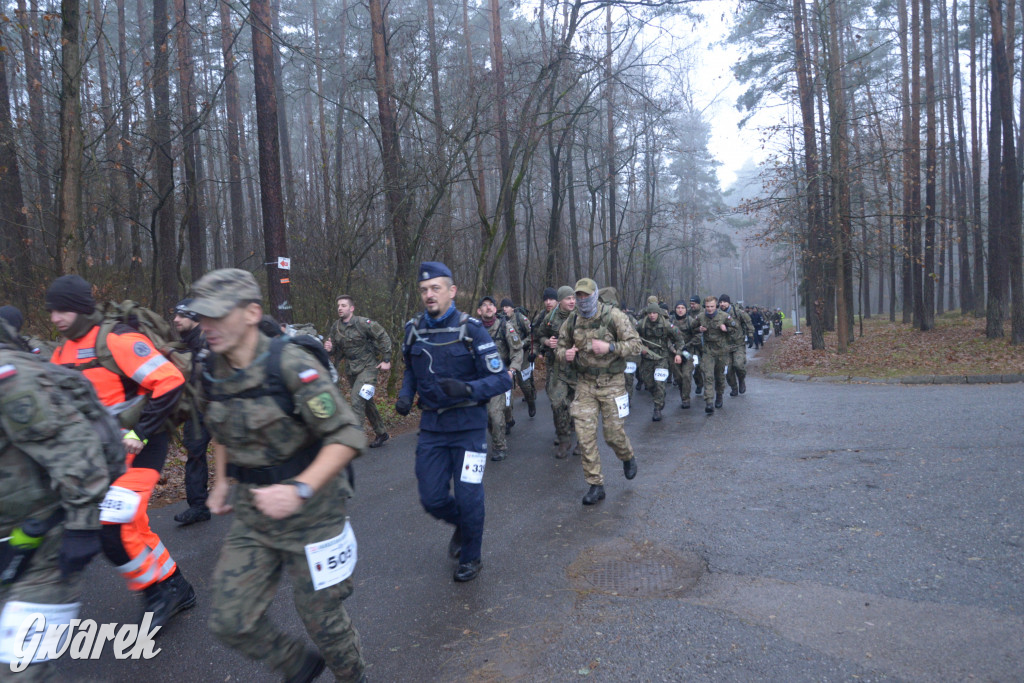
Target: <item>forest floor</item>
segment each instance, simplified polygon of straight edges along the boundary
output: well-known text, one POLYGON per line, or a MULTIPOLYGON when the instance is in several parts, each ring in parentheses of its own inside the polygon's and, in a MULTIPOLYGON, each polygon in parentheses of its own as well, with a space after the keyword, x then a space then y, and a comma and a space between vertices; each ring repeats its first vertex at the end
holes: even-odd
POLYGON ((805 328, 803 335, 794 335, 788 327, 781 338, 771 337, 765 345, 763 371, 828 376, 841 375, 881 379, 919 375, 975 375, 1024 373, 1024 345, 1013 346, 1009 345, 1009 322, 1005 326, 1006 337, 999 339, 986 339, 984 318, 963 317, 956 311, 937 317, 935 330, 921 332, 909 325, 879 317, 864 320, 862 332, 859 320, 855 322, 855 340, 847 354, 837 354, 837 333, 828 331, 825 336, 826 350, 812 350, 809 330, 805 328))

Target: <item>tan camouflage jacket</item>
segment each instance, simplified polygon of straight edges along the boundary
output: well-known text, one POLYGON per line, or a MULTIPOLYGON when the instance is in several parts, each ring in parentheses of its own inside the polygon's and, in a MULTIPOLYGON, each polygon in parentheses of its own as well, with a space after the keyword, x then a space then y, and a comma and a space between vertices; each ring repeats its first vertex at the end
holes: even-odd
POLYGON ((571 313, 561 327, 558 337, 557 357, 562 363, 566 360, 565 352, 573 346, 578 350, 573 364, 579 374, 613 374, 625 371, 625 358, 638 355, 642 348, 642 343, 636 329, 624 312, 608 304, 600 304, 597 314, 589 320, 584 318, 577 309, 571 313), (614 351, 598 356, 592 350, 591 342, 596 339, 616 344, 614 351))
POLYGON ((353 315, 349 322, 345 323, 339 318, 332 325, 328 334, 333 346, 331 356, 340 367, 341 360, 346 363, 345 373, 350 376, 355 375, 383 361, 390 361, 392 343, 390 337, 380 324, 367 318, 353 315))
POLYGON ((547 367, 548 373, 560 377, 564 380, 571 383, 575 382, 575 372, 572 364, 558 360, 556 349, 552 349, 545 344, 546 340, 553 336, 557 337, 562 325, 571 313, 567 312, 557 306, 550 312, 544 312, 540 320, 534 327, 535 346, 544 357, 547 367))
POLYGON ((698 328, 702 326, 708 328, 704 334, 705 346, 705 351, 714 354, 722 354, 728 352, 731 346, 729 330, 739 326, 735 318, 730 320, 722 310, 716 310, 713 317, 708 317, 704 310, 697 317, 698 328), (728 328, 724 333, 719 327, 724 324, 728 328))
POLYGON ((728 320, 730 344, 730 348, 735 349, 745 345, 745 339, 747 335, 753 334, 753 325, 749 315, 745 310, 739 308, 735 305, 731 305, 729 312, 725 314, 728 320), (736 325, 730 324, 736 321, 736 325))
POLYGON ((516 331, 515 327, 499 316, 489 328, 485 327, 493 340, 507 368, 518 371, 522 371, 524 363, 523 342, 516 331))
MULTIPOLYGON (((263 467, 277 465, 288 460, 300 450, 322 440, 323 444, 339 443, 360 451, 365 447, 365 435, 354 414, 327 372, 314 357, 297 345, 288 343, 282 351, 281 364, 282 376, 294 404, 294 414, 286 414, 272 396, 241 398, 237 397, 209 401, 204 419, 214 439, 226 448, 229 462, 244 467, 263 467)), ((250 367, 240 370, 232 369, 221 355, 213 357, 212 392, 232 396, 266 385, 266 359, 270 340, 261 334, 255 360, 250 367)))
POLYGON ((46 372, 45 363, 26 352, 0 349, 0 489, 0 536, 4 536, 27 519, 45 517, 62 505, 65 512, 65 526, 70 529, 99 529, 99 504, 109 487, 108 468, 98 435, 81 414, 55 387, 46 372))

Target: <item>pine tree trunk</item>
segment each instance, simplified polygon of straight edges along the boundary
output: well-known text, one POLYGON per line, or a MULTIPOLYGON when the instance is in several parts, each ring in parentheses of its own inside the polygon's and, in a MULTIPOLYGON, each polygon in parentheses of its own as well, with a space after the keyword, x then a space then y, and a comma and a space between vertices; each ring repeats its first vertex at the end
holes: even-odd
POLYGON ((277 269, 277 258, 288 256, 287 237, 282 198, 281 177, 281 154, 278 141, 279 127, 275 57, 276 53, 271 36, 271 11, 268 0, 250 0, 250 23, 252 32, 253 60, 259 157, 260 194, 263 219, 264 247, 264 261, 266 265, 270 311, 280 322, 292 323, 292 308, 289 299, 290 287, 285 276, 290 272, 277 269))
POLYGON ((169 53, 169 37, 167 0, 153 0, 153 34, 154 38, 153 83, 154 110, 152 119, 155 162, 155 177, 157 198, 154 252, 154 298, 160 302, 160 310, 169 310, 176 304, 178 277, 177 270, 176 231, 174 198, 173 157, 170 120, 169 53))
POLYGON ((32 259, 27 220, 27 209, 24 199, 13 123, 10 112, 10 93, 7 78, 6 61, 7 47, 0 43, 0 168, 5 169, 0 175, 0 213, 4 218, 4 227, 0 235, 0 247, 7 258, 0 260, 0 281, 5 292, 10 293, 23 312, 30 312, 29 306, 31 285, 32 259))
POLYGON ((79 0, 62 0, 61 7, 62 26, 61 33, 61 63, 60 121, 61 161, 58 190, 57 240, 56 269, 59 274, 79 272, 82 256, 81 219, 83 141, 80 91, 81 77, 81 62, 79 32, 80 18, 79 0))
POLYGON ((227 153, 231 226, 230 244, 232 265, 240 267, 247 257, 247 244, 244 220, 244 208, 240 159, 239 132, 240 113, 238 79, 236 74, 233 49, 234 31, 231 21, 229 4, 227 0, 218 0, 221 28, 221 37, 224 68, 225 105, 227 129, 227 153))

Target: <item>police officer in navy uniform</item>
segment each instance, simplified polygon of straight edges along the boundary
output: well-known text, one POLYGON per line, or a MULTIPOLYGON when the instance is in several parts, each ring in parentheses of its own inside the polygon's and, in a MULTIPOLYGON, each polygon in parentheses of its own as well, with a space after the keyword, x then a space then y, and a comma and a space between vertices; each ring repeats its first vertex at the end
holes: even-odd
POLYGON ((426 512, 455 526, 448 548, 450 557, 460 559, 453 578, 458 582, 471 581, 480 573, 484 521, 484 492, 482 480, 486 459, 488 418, 486 405, 490 398, 510 390, 513 386, 512 373, 506 368, 490 335, 479 321, 456 309, 454 299, 457 290, 451 271, 442 262, 423 262, 418 271, 420 295, 426 310, 406 323, 403 345, 405 368, 402 387, 395 408, 399 414, 408 415, 417 393, 422 412, 415 466, 421 503, 426 512), (450 492, 450 482, 454 482, 454 497, 450 492))

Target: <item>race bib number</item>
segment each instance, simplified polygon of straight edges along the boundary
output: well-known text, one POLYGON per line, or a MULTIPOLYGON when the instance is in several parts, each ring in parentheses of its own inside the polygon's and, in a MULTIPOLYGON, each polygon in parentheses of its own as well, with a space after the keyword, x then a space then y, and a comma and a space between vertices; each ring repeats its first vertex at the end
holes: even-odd
POLYGON ((4 607, 0 617, 0 631, 4 636, 0 641, 0 663, 7 664, 18 662, 28 663, 24 657, 30 653, 34 655, 33 662, 47 661, 51 652, 61 652, 66 639, 70 637, 67 628, 52 628, 63 626, 67 627, 77 617, 81 603, 49 604, 10 601, 4 607), (14 636, 25 627, 23 642, 17 643, 14 636), (38 647, 32 648, 32 641, 36 638, 41 638, 38 647), (33 615, 38 615, 33 623, 29 620, 33 615), (19 648, 23 654, 19 656, 19 648))
POLYGON ((115 524, 126 524, 133 520, 137 512, 140 501, 140 495, 128 489, 116 486, 111 486, 100 505, 100 521, 115 524))
POLYGON ((505 392, 504 396, 505 400, 505 406, 507 407, 511 406, 511 398, 512 394, 511 390, 505 392))
POLYGON ((318 590, 338 584, 351 576, 357 561, 357 542, 353 531, 347 519, 341 535, 322 542, 305 545, 305 551, 314 589, 318 590))
POLYGON ((481 484, 486 463, 486 453, 467 451, 465 453, 460 480, 465 483, 474 484, 481 484))
POLYGON ((626 363, 625 372, 627 374, 635 374, 637 367, 635 362, 630 361, 626 363))
POLYGON ((667 380, 669 375, 669 370, 665 368, 657 368, 654 372, 654 377, 655 381, 663 382, 667 380))
POLYGON ((358 393, 363 399, 368 400, 372 399, 375 394, 375 386, 368 384, 364 384, 361 388, 358 393))
POLYGON ((523 381, 529 380, 532 376, 535 364, 531 363, 521 371, 521 376, 523 381))
POLYGON ((693 363, 695 368, 699 366, 699 356, 694 355, 693 358, 693 363))
POLYGON ((619 418, 624 418, 629 415, 629 397, 627 393, 625 395, 615 398, 615 400, 619 418))

